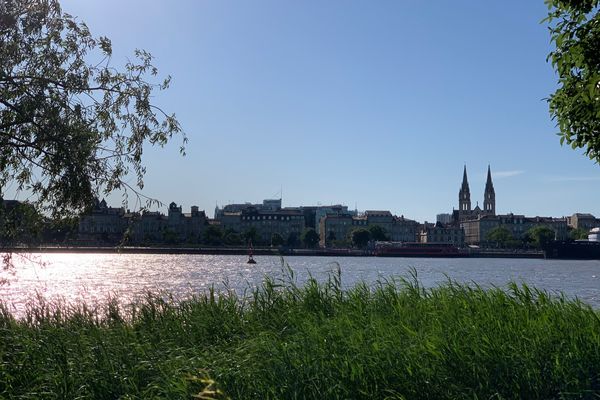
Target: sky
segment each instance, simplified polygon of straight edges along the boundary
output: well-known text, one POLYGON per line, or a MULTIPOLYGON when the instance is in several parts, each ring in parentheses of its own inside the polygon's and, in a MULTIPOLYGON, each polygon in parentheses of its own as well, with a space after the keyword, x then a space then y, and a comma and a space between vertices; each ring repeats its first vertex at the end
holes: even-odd
MULTIPOLYGON (((416 0, 373 1, 259 0, 251 1, 63 0, 62 9, 87 23, 92 33, 109 37, 113 44, 113 63, 119 66, 138 48, 151 52, 161 75, 172 75, 172 84, 168 91, 158 93, 154 101, 168 111, 175 113, 189 139, 185 157, 179 156, 179 138, 164 148, 147 148, 143 158, 147 169, 144 194, 168 204, 173 200, 187 211, 195 204, 212 216, 214 206, 282 197, 284 206, 343 204, 362 210, 384 210, 420 221, 435 221, 436 214, 456 209, 464 164, 467 168, 473 205, 482 205, 487 168, 490 164, 496 193, 496 212, 558 217, 584 211, 600 216, 600 168, 579 151, 561 146, 545 100, 557 87, 556 76, 546 58, 551 49, 548 28, 539 22, 548 14, 543 0, 476 1, 416 0)), ((118 207, 120 196, 107 199, 118 207)))

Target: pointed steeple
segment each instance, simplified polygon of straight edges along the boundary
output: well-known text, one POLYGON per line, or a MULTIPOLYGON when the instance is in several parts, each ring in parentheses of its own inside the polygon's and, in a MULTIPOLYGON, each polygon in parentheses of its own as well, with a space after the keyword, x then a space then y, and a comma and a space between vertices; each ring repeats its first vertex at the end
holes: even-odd
POLYGON ((487 178, 484 195, 484 210, 486 214, 495 215, 495 191, 493 185, 491 174, 491 169, 488 164, 488 169, 487 178))
POLYGON ((490 165, 488 165, 487 177, 486 188, 491 187, 493 190, 493 185, 491 176, 491 172, 490 165))
POLYGON ((467 176, 466 165, 464 166, 463 179, 462 184, 459 193, 459 211, 463 212, 471 210, 470 191, 467 176))
POLYGON ((462 184, 461 190, 467 190, 468 192, 469 188, 467 174, 466 166, 465 164, 464 168, 462 184))

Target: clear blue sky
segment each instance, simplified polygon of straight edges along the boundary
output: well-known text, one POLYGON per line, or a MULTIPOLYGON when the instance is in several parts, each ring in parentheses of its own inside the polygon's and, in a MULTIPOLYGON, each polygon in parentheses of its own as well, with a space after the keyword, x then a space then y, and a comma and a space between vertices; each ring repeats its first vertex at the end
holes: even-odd
MULTIPOLYGON (((559 216, 588 211, 600 217, 600 167, 578 152, 560 145, 544 99, 556 88, 556 79, 546 57, 551 48, 547 28, 540 23, 547 11, 542 0, 492 2, 468 1, 244 1, 64 0, 63 9, 86 22, 94 35, 106 35, 113 41, 114 61, 118 65, 138 47, 153 53, 161 73, 173 75, 172 88, 155 99, 157 103, 176 113, 190 140, 185 158, 178 156, 178 140, 163 150, 149 149, 146 154, 147 173, 144 193, 165 202, 180 202, 186 211, 194 204, 211 214, 216 203, 256 201, 277 196, 282 186, 284 206, 342 203, 359 210, 384 209, 418 220, 435 220, 435 215, 456 208, 463 167, 467 165, 473 206, 482 202, 487 164, 492 165, 498 213, 559 216)), ((119 196, 109 200, 117 206, 119 196)))

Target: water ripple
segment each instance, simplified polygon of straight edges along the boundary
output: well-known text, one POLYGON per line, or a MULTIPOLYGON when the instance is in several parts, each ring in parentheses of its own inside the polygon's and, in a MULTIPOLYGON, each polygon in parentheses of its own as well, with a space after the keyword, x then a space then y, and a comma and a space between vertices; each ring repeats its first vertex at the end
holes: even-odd
POLYGON ((110 296, 116 296, 125 304, 148 292, 167 291, 179 296, 206 290, 212 286, 219 290, 228 289, 240 293, 261 283, 267 275, 277 279, 286 279, 285 262, 293 269, 296 278, 300 284, 311 275, 322 281, 339 266, 342 272, 342 283, 347 288, 362 280, 369 283, 393 277, 410 277, 411 270, 415 270, 423 286, 432 287, 451 279, 463 283, 473 282, 488 287, 492 285, 503 287, 510 281, 527 284, 554 293, 562 292, 569 297, 577 297, 596 308, 600 308, 600 261, 583 261, 508 259, 349 258, 297 257, 282 258, 273 256, 256 256, 258 264, 249 266, 244 256, 188 255, 79 254, 45 254, 25 257, 16 256, 14 273, 7 276, 9 283, 0 286, 0 298, 17 315, 21 315, 28 301, 38 296, 49 301, 60 299, 68 303, 83 301, 90 303, 104 302, 110 296))

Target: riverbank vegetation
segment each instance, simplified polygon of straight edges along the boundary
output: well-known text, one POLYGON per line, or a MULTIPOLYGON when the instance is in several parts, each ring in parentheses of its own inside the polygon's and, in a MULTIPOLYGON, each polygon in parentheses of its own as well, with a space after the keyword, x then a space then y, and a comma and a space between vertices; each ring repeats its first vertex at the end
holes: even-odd
POLYGON ((424 289, 417 279, 383 281, 371 286, 361 284, 349 289, 342 289, 339 271, 322 284, 313 279, 298 285, 291 271, 285 281, 266 279, 260 287, 248 290, 245 295, 212 291, 182 300, 166 294, 151 294, 127 308, 114 299, 103 306, 49 304, 40 299, 32 304, 22 319, 17 320, 3 306, 0 310, 0 398, 83 398, 106 399, 190 398, 273 399, 504 399, 525 398, 529 399, 590 398, 600 395, 600 320, 596 312, 583 303, 514 284, 506 290, 481 288, 449 282, 434 289, 424 289))

